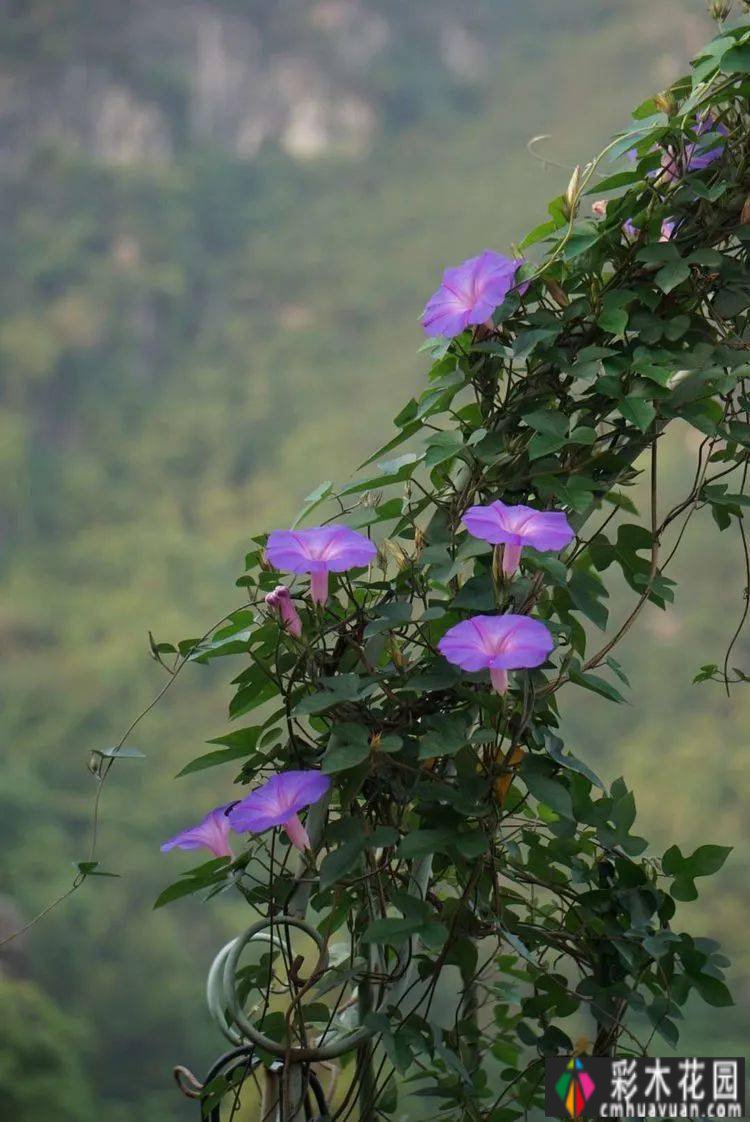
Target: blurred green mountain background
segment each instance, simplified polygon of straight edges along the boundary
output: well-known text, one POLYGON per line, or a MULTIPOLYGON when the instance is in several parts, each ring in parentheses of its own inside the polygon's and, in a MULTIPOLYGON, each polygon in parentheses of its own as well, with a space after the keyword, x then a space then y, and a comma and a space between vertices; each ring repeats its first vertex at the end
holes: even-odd
MULTIPOLYGON (((444 267, 489 246, 503 251, 539 219, 569 173, 531 158, 525 145, 537 133, 551 134, 542 151, 567 167, 591 155, 643 97, 667 84, 712 31, 701 1, 514 0, 275 0, 8 0, 0 6, 0 388, 0 677, 2 730, 0 939, 64 890, 87 845, 94 783, 85 766, 91 749, 111 745, 164 682, 147 655, 147 630, 166 640, 199 634, 242 599, 233 585, 251 534, 285 521, 320 479, 344 479, 366 453, 389 436, 389 420, 422 382, 418 315, 444 267)), ((147 759, 119 764, 103 796, 100 860, 123 879, 93 881, 0 954, 0 1091, 20 1122, 175 1122, 195 1116, 170 1083, 170 1066, 181 1061, 200 1073, 222 1047, 202 1003, 205 972, 215 950, 244 924, 241 909, 223 897, 204 908, 195 898, 154 913, 151 902, 188 860, 158 854, 160 841, 226 796, 231 776, 213 772, 172 780, 179 768, 226 728, 227 667, 190 669, 132 739, 147 759)), ((744 602, 740 541, 697 517, 686 543, 678 601, 669 615, 653 610, 623 651, 637 701, 619 708, 594 699, 566 717, 573 746, 611 779, 624 772, 640 800, 641 831, 661 844, 734 843, 736 852, 699 903, 684 906, 685 923, 722 936, 735 959, 736 1010, 699 1012, 685 1038, 698 1052, 741 1053, 748 1027, 747 879, 749 851, 746 695, 690 683, 701 662, 719 660, 744 602)), ((669 450, 670 487, 685 481, 694 438, 687 430, 672 434, 669 450)), ((630 595, 612 586, 611 616, 626 614, 630 595)))

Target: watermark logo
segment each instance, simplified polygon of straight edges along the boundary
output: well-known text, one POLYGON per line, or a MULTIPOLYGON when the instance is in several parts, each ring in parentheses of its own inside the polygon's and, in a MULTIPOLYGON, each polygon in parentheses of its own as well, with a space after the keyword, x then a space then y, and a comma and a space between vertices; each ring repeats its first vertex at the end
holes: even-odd
POLYGON ((595 1090, 595 1084, 584 1068, 583 1061, 577 1057, 569 1061, 565 1071, 556 1082, 555 1089, 571 1117, 580 1116, 585 1105, 595 1090))
POLYGON ((545 1061, 545 1109, 548 1116, 564 1118, 633 1119, 721 1119, 745 1117, 745 1063, 743 1058, 612 1057, 552 1057, 545 1061))

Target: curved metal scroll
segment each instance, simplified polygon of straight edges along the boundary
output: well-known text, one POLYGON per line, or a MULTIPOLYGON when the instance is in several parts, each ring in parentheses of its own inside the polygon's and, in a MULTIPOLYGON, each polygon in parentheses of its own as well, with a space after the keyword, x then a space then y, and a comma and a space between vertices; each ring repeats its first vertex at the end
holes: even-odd
POLYGON ((371 1030, 362 1026, 337 1039, 311 1046, 292 1048, 265 1035, 250 1020, 244 1010, 237 991, 237 973, 242 952, 248 944, 256 940, 275 942, 275 928, 294 928, 302 931, 315 942, 319 953, 318 969, 325 969, 327 958, 324 941, 320 933, 303 919, 288 915, 281 915, 272 918, 259 920, 221 950, 212 964, 207 983, 207 1000, 209 1009, 225 1036, 234 1043, 239 1044, 249 1041, 259 1047, 292 1063, 306 1063, 332 1060, 356 1048, 371 1036, 371 1030), (226 1019, 225 1010, 229 1013, 230 1021, 226 1019), (267 934, 267 929, 271 929, 272 934, 267 934))

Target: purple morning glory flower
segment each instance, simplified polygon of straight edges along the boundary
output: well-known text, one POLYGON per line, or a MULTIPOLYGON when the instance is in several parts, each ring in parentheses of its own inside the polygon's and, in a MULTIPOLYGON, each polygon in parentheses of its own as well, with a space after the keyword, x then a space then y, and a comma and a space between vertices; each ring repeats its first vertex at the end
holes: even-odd
POLYGON ((522 259, 513 260, 492 250, 485 250, 479 255, 465 261, 459 266, 445 269, 440 287, 429 299, 424 310, 422 322, 425 333, 429 336, 443 336, 451 338, 459 334, 469 325, 481 324, 489 320, 495 310, 503 301, 514 286, 516 274, 523 263, 522 259))
POLYGON ((296 638, 302 637, 302 621, 292 600, 289 588, 284 585, 279 585, 265 596, 265 603, 273 612, 277 613, 285 630, 296 638))
MULTIPOLYGON (((696 141, 685 144, 684 155, 669 147, 664 153, 661 163, 665 177, 673 181, 679 179, 683 174, 704 169, 710 166, 720 158, 724 151, 725 146, 722 140, 715 142, 696 141)), ((696 118, 695 135, 700 138, 712 132, 725 137, 729 134, 727 128, 714 117, 710 112, 696 118)))
POLYGON ((332 784, 330 778, 316 770, 286 771, 274 776, 249 794, 232 809, 229 816, 231 827, 238 832, 260 833, 277 826, 284 828, 292 844, 301 851, 310 850, 310 840, 306 830, 299 818, 299 811, 322 798, 332 784))
POLYGON ((622 229, 626 237, 630 240, 636 240, 639 235, 639 229, 629 217, 622 225, 622 229))
POLYGON ((275 530, 269 536, 266 548, 267 559, 276 569, 297 573, 311 573, 311 594, 314 603, 324 604, 328 596, 328 572, 344 572, 351 568, 368 566, 377 554, 376 547, 367 537, 346 526, 328 526, 297 530, 275 530))
POLYGON ((664 220, 661 225, 660 236, 660 242, 667 242, 671 240, 676 229, 679 224, 678 220, 670 218, 664 220))
POLYGON ((506 576, 511 576, 518 570, 522 547, 528 546, 541 551, 560 551, 572 541, 575 535, 564 512, 540 511, 522 504, 508 506, 498 500, 486 506, 476 505, 468 509, 463 517, 463 522, 474 537, 496 544, 503 544, 503 571, 506 576))
POLYGON ((448 661, 468 671, 489 670, 493 686, 498 693, 504 694, 508 687, 508 670, 534 667, 543 664, 555 644, 548 629, 542 622, 523 615, 507 614, 494 616, 479 615, 458 624, 448 630, 438 644, 438 649, 448 661))
POLYGON ((190 850, 206 848, 217 857, 233 857, 232 851, 228 844, 228 838, 230 823, 226 813, 231 803, 216 808, 208 813, 201 822, 180 832, 161 846, 162 852, 167 852, 175 848, 190 850))
MULTIPOLYGON (((721 157, 725 146, 723 141, 718 141, 712 146, 708 146, 704 143, 694 143, 686 146, 686 171, 703 170, 721 157)), ((725 137, 729 134, 727 128, 721 123, 717 121, 713 114, 709 113, 703 115, 697 122, 695 133, 699 137, 709 133, 716 133, 725 137)))

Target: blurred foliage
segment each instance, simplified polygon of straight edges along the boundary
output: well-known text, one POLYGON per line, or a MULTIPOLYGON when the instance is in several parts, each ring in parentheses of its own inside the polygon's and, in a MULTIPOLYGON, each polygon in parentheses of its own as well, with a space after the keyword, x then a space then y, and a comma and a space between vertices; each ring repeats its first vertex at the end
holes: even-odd
POLYGON ((16 1122, 48 1122, 52 1112, 59 1122, 94 1122, 98 1115, 95 1109, 86 1064, 90 1056, 90 1037, 79 1022, 66 1015, 33 983, 0 979, 0 1017, 4 1026, 0 1048, 0 1082, 3 1116, 16 1122))
MULTIPOLYGON (((499 249, 541 216, 552 184, 564 188, 568 173, 543 170, 524 150, 531 134, 552 133, 551 151, 566 164, 584 158, 623 120, 630 103, 683 68, 688 5, 584 2, 488 5, 472 0, 466 10, 497 9, 487 81, 468 108, 453 92, 424 102, 397 127, 390 116, 366 159, 295 165, 269 147, 251 164, 194 144, 161 168, 105 168, 80 151, 44 146, 24 168, 3 172, 0 298, 0 570, 3 586, 0 626, 3 756, 0 762, 0 830, 5 854, 3 886, 31 916, 67 885, 70 863, 85 858, 93 788, 85 768, 90 748, 112 743, 163 682, 147 656, 146 633, 193 634, 229 609, 225 592, 256 528, 288 518, 317 478, 342 479, 389 430, 389 417, 420 378, 418 313, 442 267, 488 245, 499 249)), ((192 674, 141 729, 137 742, 148 759, 124 762, 102 805, 102 862, 124 879, 93 881, 30 934, 34 981, 91 1032, 86 1078, 108 1122, 168 1122, 193 1115, 168 1081, 172 1062, 186 1062, 199 1072, 221 1046, 203 1008, 204 971, 222 938, 235 934, 238 919, 229 902, 202 918, 190 901, 152 914, 151 903, 172 873, 152 859, 161 840, 189 821, 209 797, 207 779, 171 779, 222 723, 227 694, 209 668, 192 674)), ((712 841, 737 845, 731 872, 714 878, 695 923, 721 932, 734 955, 745 949, 742 883, 750 856, 744 748, 748 710, 742 693, 727 703, 716 686, 689 684, 698 664, 720 657, 738 611, 739 549, 698 530, 689 535, 678 577, 686 590, 666 623, 657 608, 648 617, 652 646, 622 657, 639 692, 640 705, 615 710, 592 695, 585 709, 565 715, 583 752, 595 752, 605 775, 625 773, 638 794, 645 833, 688 850, 712 820, 712 841)), ((118 5, 97 5, 97 20, 83 19, 88 4, 20 4, 24 25, 4 26, 0 42, 13 65, 44 70, 57 58, 84 58, 115 39, 118 5)), ((419 90, 435 80, 428 46, 417 68, 406 45, 390 71, 419 90)), ((677 489, 684 431, 663 461, 677 489)), ((139 59, 125 47, 118 53, 142 83, 139 59)), ((696 1044, 722 1051, 709 1023, 696 1044)), ((382 5, 394 20, 405 18, 405 5, 382 5)), ((743 1034, 741 981, 736 1049, 743 1034)), ((432 4, 408 5, 429 20, 432 4)))

